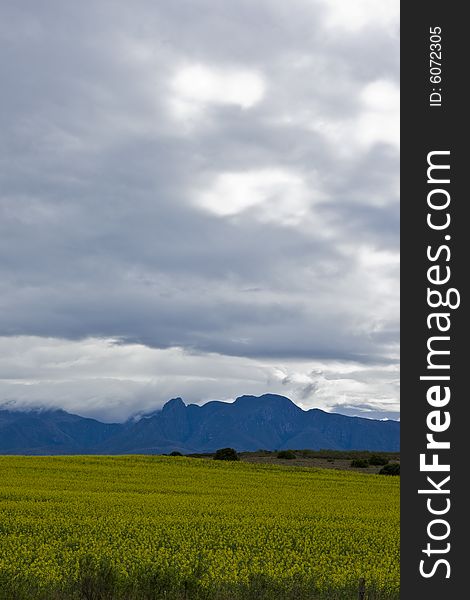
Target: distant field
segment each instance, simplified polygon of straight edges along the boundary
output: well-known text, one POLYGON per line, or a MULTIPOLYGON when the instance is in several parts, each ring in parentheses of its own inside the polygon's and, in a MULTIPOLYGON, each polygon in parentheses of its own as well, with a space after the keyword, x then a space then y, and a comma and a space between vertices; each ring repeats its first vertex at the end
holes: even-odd
MULTIPOLYGON (((392 463, 400 463, 400 452, 375 452, 351 450, 352 451, 334 450, 295 450, 296 459, 278 459, 276 451, 260 451, 253 452, 243 452, 239 454, 241 461, 252 463, 259 463, 270 465, 297 466, 357 471, 368 473, 378 474, 382 467, 371 465, 360 469, 351 467, 351 462, 355 459, 363 459, 368 460, 373 455, 382 457, 392 463)), ((211 458, 212 454, 191 455, 193 456, 211 458)))
POLYGON ((366 578, 367 600, 397 600, 399 596, 399 478, 345 471, 174 457, 131 456, 119 457, 76 456, 72 457, 0 457, 0 600, 52 600, 71 599, 102 600, 317 600, 356 600, 359 577, 366 578))

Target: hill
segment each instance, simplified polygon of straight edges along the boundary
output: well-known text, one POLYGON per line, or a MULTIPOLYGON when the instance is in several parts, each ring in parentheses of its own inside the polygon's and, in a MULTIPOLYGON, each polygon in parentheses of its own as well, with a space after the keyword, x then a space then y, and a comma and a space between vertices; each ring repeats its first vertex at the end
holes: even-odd
POLYGON ((177 450, 183 453, 214 452, 217 448, 229 446, 241 451, 252 451, 262 448, 267 450, 297 448, 350 450, 357 449, 380 451, 399 451, 400 424, 396 421, 383 421, 346 416, 315 409, 304 411, 289 399, 281 395, 267 394, 261 396, 241 396, 232 403, 212 401, 200 406, 192 404, 186 405, 180 397, 166 403, 161 410, 125 423, 110 424, 68 413, 62 410, 33 410, 25 412, 14 410, 0 410, 0 454, 47 454, 160 454, 177 450))

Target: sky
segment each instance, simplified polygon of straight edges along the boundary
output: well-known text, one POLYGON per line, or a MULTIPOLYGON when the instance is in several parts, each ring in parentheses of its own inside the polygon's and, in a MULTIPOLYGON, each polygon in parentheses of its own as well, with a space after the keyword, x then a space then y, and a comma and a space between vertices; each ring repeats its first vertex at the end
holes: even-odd
POLYGON ((198 404, 215 399, 229 401, 243 394, 281 393, 303 407, 374 418, 399 418, 399 2, 367 0, 219 0, 81 0, 24 0, 0 4, 0 128, 0 404, 16 408, 48 406, 110 421, 121 421, 133 414, 154 410, 174 396, 198 404))

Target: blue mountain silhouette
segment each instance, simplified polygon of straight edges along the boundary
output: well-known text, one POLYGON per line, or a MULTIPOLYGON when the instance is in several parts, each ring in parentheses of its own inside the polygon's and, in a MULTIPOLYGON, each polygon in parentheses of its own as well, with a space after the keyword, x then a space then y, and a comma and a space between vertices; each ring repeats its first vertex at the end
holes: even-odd
POLYGON ((161 410, 123 423, 110 424, 68 413, 62 410, 0 410, 0 453, 46 455, 69 454, 149 454, 166 453, 177 450, 183 453, 213 452, 218 448, 230 446, 238 450, 315 449, 398 451, 400 443, 400 424, 396 421, 383 421, 328 413, 319 409, 303 410, 285 396, 267 394, 260 396, 241 396, 232 403, 212 401, 201 406, 193 404, 186 405, 180 397, 166 403, 161 410))

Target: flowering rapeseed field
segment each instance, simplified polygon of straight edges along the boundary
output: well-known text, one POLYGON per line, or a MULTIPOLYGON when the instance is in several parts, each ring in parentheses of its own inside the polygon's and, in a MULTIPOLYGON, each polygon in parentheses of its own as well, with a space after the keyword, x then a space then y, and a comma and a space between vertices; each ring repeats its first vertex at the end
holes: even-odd
POLYGON ((368 599, 397 599, 399 595, 399 478, 332 470, 237 463, 178 457, 130 456, 74 456, 70 457, 0 457, 0 596, 1 600, 110 599, 219 599, 356 599, 359 578, 365 577, 368 599))

